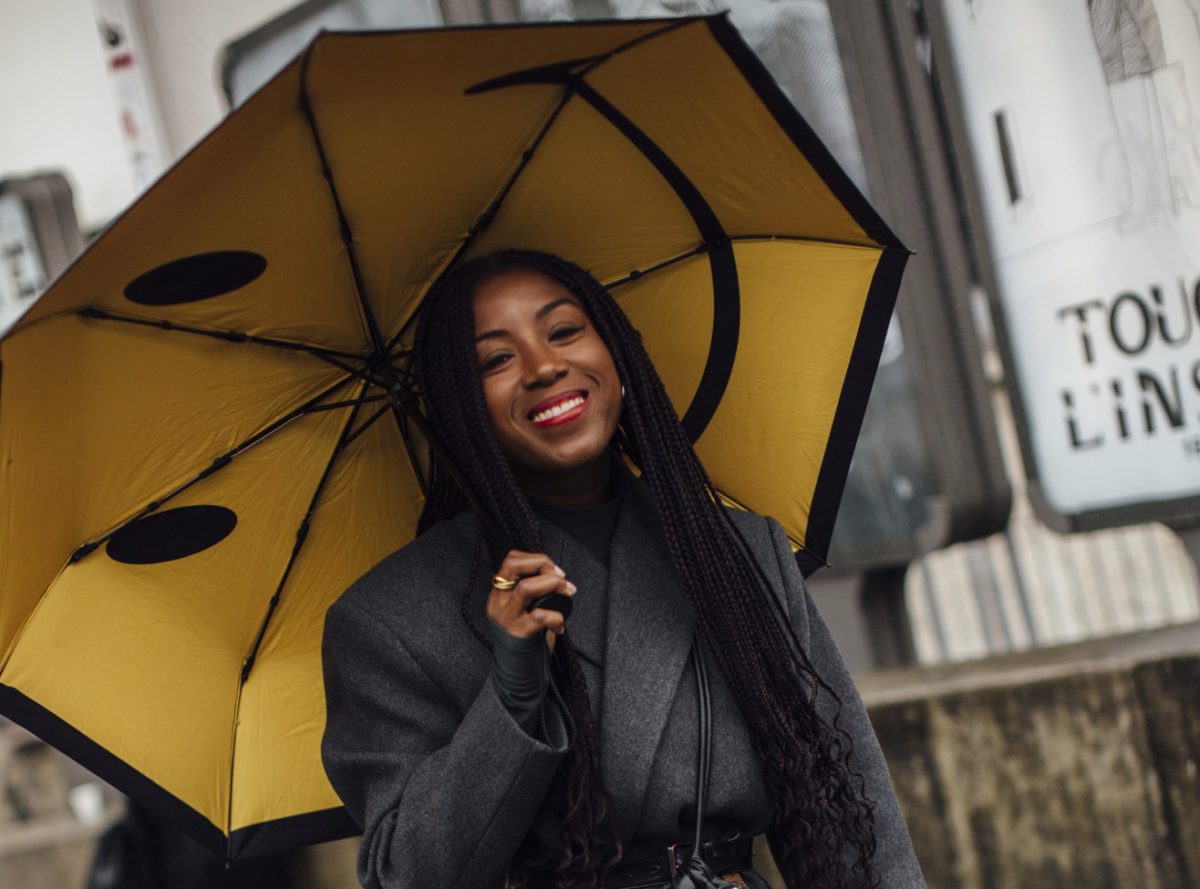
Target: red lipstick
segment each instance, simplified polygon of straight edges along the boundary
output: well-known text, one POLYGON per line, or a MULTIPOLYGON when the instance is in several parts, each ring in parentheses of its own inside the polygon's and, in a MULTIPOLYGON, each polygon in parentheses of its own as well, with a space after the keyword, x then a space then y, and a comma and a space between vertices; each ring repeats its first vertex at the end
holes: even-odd
POLYGON ((541 427, 558 426, 572 421, 582 414, 586 408, 588 395, 587 390, 572 390, 555 395, 541 402, 528 412, 527 417, 534 426, 541 427))

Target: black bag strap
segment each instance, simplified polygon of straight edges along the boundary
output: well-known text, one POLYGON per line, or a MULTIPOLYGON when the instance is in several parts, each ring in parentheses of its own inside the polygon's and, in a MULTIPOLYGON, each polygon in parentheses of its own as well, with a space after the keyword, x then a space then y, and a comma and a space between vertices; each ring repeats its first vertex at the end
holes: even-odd
POLYGON ((738 889, 735 885, 715 874, 703 858, 703 843, 702 830, 711 770, 712 706, 706 655, 699 635, 694 636, 690 654, 696 678, 698 706, 699 738, 697 759, 696 822, 694 837, 689 856, 680 869, 672 878, 672 886, 676 889, 738 889))
POLYGON ((691 654, 697 685, 699 736, 697 761, 696 822, 693 844, 693 853, 698 856, 702 847, 702 826, 711 772, 711 736, 712 732, 711 693, 707 668, 707 659, 699 637, 694 637, 691 649, 691 654))

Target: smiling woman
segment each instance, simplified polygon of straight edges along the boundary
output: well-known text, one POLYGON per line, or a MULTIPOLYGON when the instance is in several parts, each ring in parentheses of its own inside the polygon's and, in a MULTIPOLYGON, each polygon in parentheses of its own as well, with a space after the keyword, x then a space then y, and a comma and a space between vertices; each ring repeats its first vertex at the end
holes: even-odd
POLYGON ((722 508, 634 328, 602 286, 587 272, 555 256, 507 250, 454 268, 426 299, 413 345, 418 379, 431 425, 454 469, 435 457, 418 538, 360 579, 327 613, 324 652, 328 712, 322 755, 332 784, 364 830, 359 876, 366 887, 562 887, 566 889, 767 886, 751 860, 751 838, 764 832, 789 888, 922 887, 923 883, 876 740, 841 657, 809 595, 784 533, 775 521, 722 508), (697 741, 709 699, 715 729, 705 803, 699 801, 697 741), (703 664, 708 658, 717 665, 706 694, 703 664))
POLYGON ((566 506, 592 506, 606 498, 611 462, 607 453, 621 413, 621 383, 609 352, 580 303, 564 285, 531 268, 515 268, 481 281, 474 291, 475 342, 485 403, 498 441, 523 490, 538 501, 566 506))

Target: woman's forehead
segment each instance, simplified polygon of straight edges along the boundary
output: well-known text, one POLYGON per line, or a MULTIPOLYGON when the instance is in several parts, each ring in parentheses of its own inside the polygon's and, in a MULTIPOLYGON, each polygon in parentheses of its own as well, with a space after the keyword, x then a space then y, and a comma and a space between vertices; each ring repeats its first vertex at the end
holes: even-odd
POLYGON ((534 269, 519 267, 489 277, 479 282, 474 289, 472 299, 476 330, 502 323, 508 324, 539 322, 561 306, 571 306, 582 309, 580 301, 564 284, 534 269))

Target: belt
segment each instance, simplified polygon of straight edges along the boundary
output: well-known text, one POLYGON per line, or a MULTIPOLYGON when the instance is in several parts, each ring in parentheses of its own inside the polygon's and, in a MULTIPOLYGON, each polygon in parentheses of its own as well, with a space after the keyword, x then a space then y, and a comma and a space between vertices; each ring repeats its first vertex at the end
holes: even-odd
MULTIPOLYGON (((670 886, 671 881, 692 850, 692 843, 677 843, 660 846, 640 845, 634 848, 619 862, 609 868, 605 881, 605 889, 656 889, 670 886)), ((731 830, 716 839, 704 842, 701 847, 701 856, 716 874, 749 869, 752 853, 752 838, 744 837, 738 830, 731 830)))

